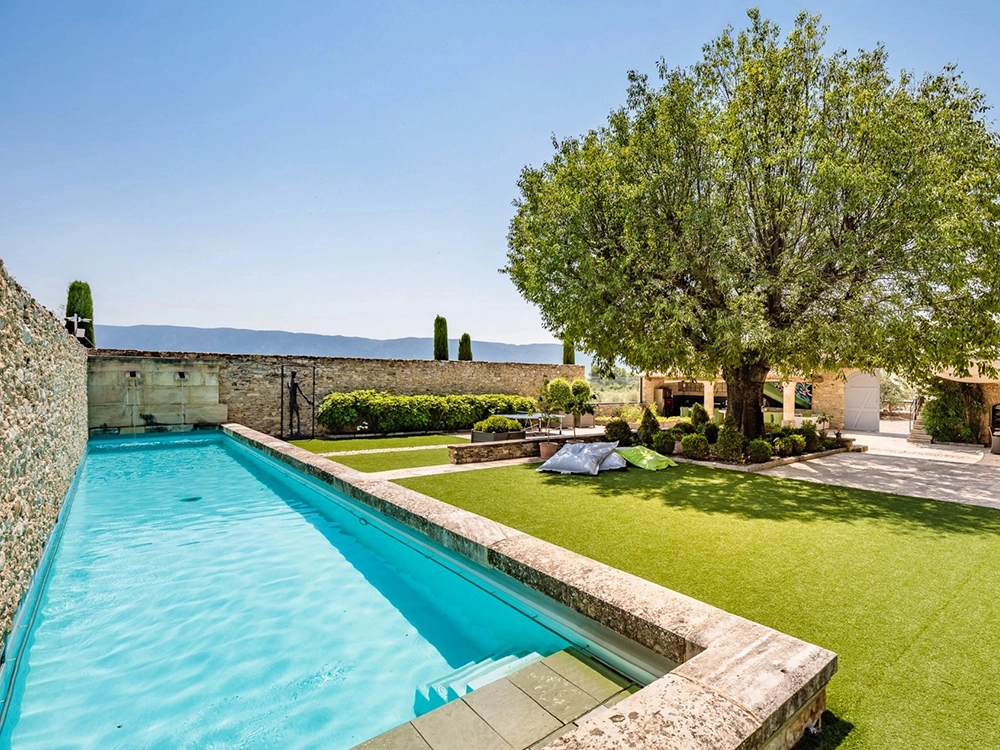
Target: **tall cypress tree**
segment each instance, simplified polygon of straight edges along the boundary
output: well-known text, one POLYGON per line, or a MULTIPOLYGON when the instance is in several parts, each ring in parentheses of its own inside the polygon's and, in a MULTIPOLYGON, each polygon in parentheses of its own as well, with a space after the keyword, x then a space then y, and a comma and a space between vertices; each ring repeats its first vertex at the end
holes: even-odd
POLYGON ((563 341, 563 364, 575 364, 575 346, 573 341, 566 337, 563 341))
POLYGON ((448 361, 449 357, 447 322, 443 316, 438 315, 435 319, 434 324, 434 360, 448 361))
MULTIPOLYGON (((95 340, 93 322, 93 307, 91 291, 88 283, 77 280, 69 284, 66 307, 66 317, 77 315, 90 321, 80 325, 86 336, 81 341, 89 347, 95 347, 95 340)), ((67 323, 67 330, 73 333, 73 323, 67 323)))
POLYGON ((459 341, 458 354, 458 361, 473 361, 471 337, 469 333, 463 333, 459 341))

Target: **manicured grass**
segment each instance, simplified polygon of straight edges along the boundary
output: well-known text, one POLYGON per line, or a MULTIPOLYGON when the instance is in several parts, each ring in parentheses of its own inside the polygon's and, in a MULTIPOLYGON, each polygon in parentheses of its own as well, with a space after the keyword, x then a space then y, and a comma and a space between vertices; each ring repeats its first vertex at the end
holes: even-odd
POLYGON ((364 472, 374 472, 405 468, 446 464, 449 463, 448 448, 435 449, 335 456, 330 457, 331 460, 364 472))
POLYGON ((331 440, 316 439, 312 440, 302 440, 290 441, 295 445, 314 453, 323 453, 337 451, 352 451, 426 446, 447 445, 468 442, 468 439, 445 435, 418 435, 414 436, 331 440))
POLYGON ((840 670, 829 686, 826 728, 818 740, 805 740, 800 747, 881 750, 900 748, 941 749, 997 748, 1000 738, 1000 680, 997 663, 1000 652, 1000 511, 685 465, 657 473, 632 470, 591 477, 544 476, 525 466, 407 479, 399 483, 837 652, 840 670))

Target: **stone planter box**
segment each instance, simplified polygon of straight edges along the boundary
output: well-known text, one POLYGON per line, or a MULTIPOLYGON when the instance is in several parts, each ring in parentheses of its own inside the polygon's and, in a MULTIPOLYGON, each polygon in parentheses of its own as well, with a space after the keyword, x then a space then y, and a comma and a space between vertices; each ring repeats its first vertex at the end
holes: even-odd
POLYGON ((502 432, 492 433, 473 430, 471 442, 475 443, 492 442, 512 440, 521 440, 525 439, 525 431, 507 432, 502 432))

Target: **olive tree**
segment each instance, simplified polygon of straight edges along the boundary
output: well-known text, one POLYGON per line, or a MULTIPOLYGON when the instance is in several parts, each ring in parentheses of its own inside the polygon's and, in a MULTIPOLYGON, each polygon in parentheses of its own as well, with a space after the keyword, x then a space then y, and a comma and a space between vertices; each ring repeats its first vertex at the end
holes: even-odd
POLYGON ((619 362, 635 369, 726 379, 730 413, 751 439, 762 432, 762 388, 768 374, 803 375, 846 367, 883 368, 916 378, 946 367, 964 368, 994 360, 1000 350, 1000 146, 986 114, 985 97, 950 66, 935 75, 890 74, 885 50, 825 53, 825 30, 818 16, 800 13, 787 36, 753 9, 747 29, 726 31, 704 47, 703 60, 685 69, 659 64, 659 84, 630 72, 626 105, 610 114, 607 123, 579 137, 553 141, 555 153, 542 167, 523 169, 509 235, 507 272, 523 296, 539 307, 545 326, 594 356, 598 369, 619 362))

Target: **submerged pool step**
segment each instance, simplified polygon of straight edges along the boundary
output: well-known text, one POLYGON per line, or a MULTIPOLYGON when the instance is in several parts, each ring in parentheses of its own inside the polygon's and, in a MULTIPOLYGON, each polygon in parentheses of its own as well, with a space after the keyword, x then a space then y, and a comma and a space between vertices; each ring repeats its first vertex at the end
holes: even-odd
POLYGON ((445 675, 418 688, 416 692, 414 706, 418 716, 467 694, 477 688, 495 681, 543 658, 540 654, 533 652, 522 652, 515 654, 496 654, 476 662, 470 662, 445 675))

